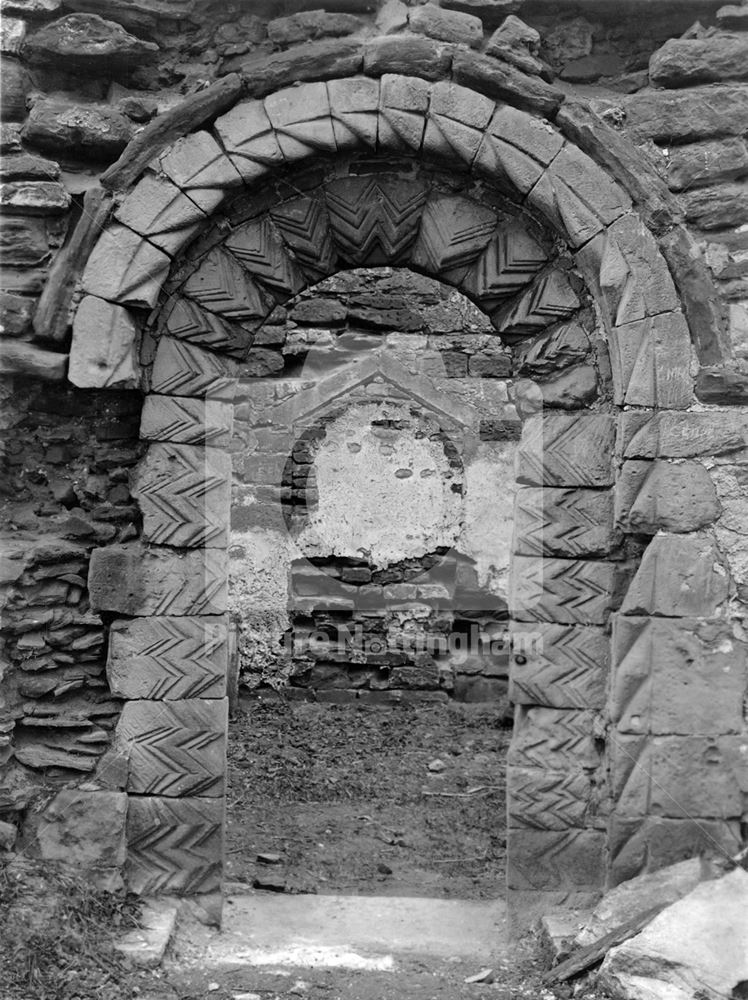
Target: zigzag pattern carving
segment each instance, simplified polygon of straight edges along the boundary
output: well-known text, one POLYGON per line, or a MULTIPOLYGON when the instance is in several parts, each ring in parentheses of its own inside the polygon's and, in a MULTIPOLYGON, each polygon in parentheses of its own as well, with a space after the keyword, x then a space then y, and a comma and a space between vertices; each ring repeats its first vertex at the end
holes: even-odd
POLYGON ((169 444, 153 444, 138 467, 133 483, 133 495, 139 499, 143 516, 143 537, 151 543, 194 548, 204 546, 220 547, 227 543, 227 529, 230 514, 231 460, 229 455, 219 450, 169 444))
POLYGON ((517 620, 581 624, 604 624, 612 610, 620 604, 625 574, 615 563, 594 561, 537 558, 514 555, 510 576, 510 609, 517 620))
POLYGON ((327 185, 326 196, 331 227, 340 253, 350 265, 359 266, 393 265, 403 260, 416 238, 426 195, 425 187, 419 183, 379 177, 342 178, 327 185))
POLYGON ((575 829, 563 831, 536 830, 525 828, 515 829, 510 827, 508 837, 507 885, 510 889, 551 891, 576 893, 582 890, 598 891, 604 877, 604 861, 606 841, 605 833, 597 830, 575 829))
POLYGON ((172 797, 196 795, 213 797, 222 795, 224 786, 226 729, 228 720, 226 699, 221 700, 133 701, 125 703, 117 728, 117 737, 121 745, 127 745, 129 753, 129 769, 127 789, 131 793, 172 797))
POLYGON ((531 416, 524 424, 518 454, 518 480, 533 485, 564 486, 608 486, 613 484, 612 458, 615 439, 615 425, 612 416, 600 414, 571 415, 561 414, 531 416))
POLYGON ((328 275, 334 270, 336 257, 328 215, 323 199, 319 196, 298 198, 286 202, 270 211, 271 218, 294 253, 303 269, 313 277, 320 277, 328 275))
POLYGON ((253 281, 245 269, 229 254, 217 246, 208 253, 199 267, 187 280, 180 290, 187 296, 195 300, 207 309, 231 319, 242 320, 263 320, 273 305, 262 293, 259 286, 253 281))
POLYGON ((521 297, 516 304, 499 310, 491 319, 500 332, 518 335, 534 333, 557 321, 571 316, 580 306, 580 301, 563 272, 556 268, 539 278, 535 282, 521 297))
POLYGON ((605 687, 610 661, 610 640, 601 628, 535 623, 529 628, 521 623, 512 623, 514 657, 511 670, 510 697, 515 704, 545 705, 557 708, 602 709, 605 699, 605 687), (526 640, 530 635, 534 638, 530 644, 526 640))
POLYGON ((224 244, 253 276, 270 288, 277 298, 284 300, 300 291, 304 287, 305 282, 295 263, 286 252, 280 238, 274 231, 269 218, 264 218, 259 221, 248 222, 233 231, 224 244))
POLYGON ((147 440, 170 441, 185 444, 204 444, 218 447, 228 444, 233 426, 233 407, 229 404, 212 400, 205 401, 183 397, 149 395, 145 399, 141 417, 140 435, 147 440))
POLYGON ((206 893, 217 890, 220 886, 223 855, 223 803, 215 799, 169 799, 154 797, 130 797, 128 805, 127 830, 128 853, 127 860, 127 880, 129 890, 142 895, 171 893, 182 894, 206 893))
POLYGON ((151 391, 169 395, 196 396, 208 395, 214 398, 233 398, 236 386, 235 365, 224 357, 169 337, 162 337, 159 341, 151 377, 151 391))
POLYGON ((523 827, 546 830, 566 830, 570 827, 584 827, 591 794, 590 781, 583 771, 554 771, 538 768, 509 767, 507 777, 507 794, 509 824, 514 827, 523 827))
POLYGON ((541 246, 518 223, 508 223, 501 227, 490 242, 481 257, 466 276, 462 284, 465 291, 478 297, 485 309, 495 308, 498 303, 519 293, 547 262, 548 258, 541 246))
POLYGON ((202 310, 196 303, 188 299, 177 298, 168 313, 165 323, 165 328, 172 336, 184 341, 216 350, 236 358, 244 358, 252 344, 254 333, 241 326, 228 322, 211 312, 202 310))
POLYGON ((432 273, 457 281, 464 270, 478 257, 493 233, 497 220, 494 212, 469 199, 455 196, 443 196, 429 199, 423 212, 418 239, 412 254, 412 263, 432 273), (460 276, 448 274, 458 270, 460 276))
POLYGON ((582 557, 609 553, 615 546, 616 539, 613 528, 614 500, 612 492, 604 492, 597 490, 520 488, 515 495, 514 532, 514 548, 516 552, 527 555, 551 555, 571 557, 582 557))
POLYGON ((224 698, 226 691, 226 675, 228 660, 228 626, 225 618, 183 617, 156 617, 116 621, 110 627, 107 673, 112 693, 129 699, 174 700, 194 698, 224 698))
POLYGON ((508 753, 508 762, 511 767, 538 768, 561 771, 567 773, 574 772, 583 767, 596 766, 600 759, 593 742, 593 712, 582 710, 563 710, 546 707, 531 707, 520 712, 508 753))

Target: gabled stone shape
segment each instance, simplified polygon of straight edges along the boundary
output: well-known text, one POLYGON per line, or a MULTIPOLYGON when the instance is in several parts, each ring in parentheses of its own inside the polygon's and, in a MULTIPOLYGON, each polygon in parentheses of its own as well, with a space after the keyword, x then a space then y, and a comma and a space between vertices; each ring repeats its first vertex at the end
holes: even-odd
POLYGON ((471 165, 483 140, 483 134, 494 113, 496 106, 492 100, 458 85, 441 81, 432 86, 425 134, 423 140, 423 150, 427 155, 471 165))
POLYGON ((597 895, 605 880, 606 836, 601 830, 575 829, 563 831, 539 830, 509 827, 507 841, 507 887, 513 891, 547 891, 564 893, 561 900, 568 899, 569 894, 589 891, 597 895))
POLYGON ((510 186, 526 196, 543 174, 544 170, 553 160, 564 145, 564 139, 549 123, 508 105, 499 105, 485 132, 484 138, 475 158, 474 169, 479 173, 492 179, 506 178, 510 186))
POLYGON ((713 482, 706 468, 701 462, 691 461, 673 462, 655 459, 655 461, 624 461, 616 490, 616 522, 623 530, 636 534, 655 535, 658 531, 675 532, 692 532, 706 527, 716 521, 720 514, 721 508, 713 482))
POLYGON ((324 190, 334 240, 341 257, 351 266, 397 265, 406 259, 418 234, 422 211, 427 195, 425 184, 418 182, 406 181, 384 175, 343 178, 329 183, 324 190))
POLYGON ((72 384, 81 388, 137 388, 140 383, 140 371, 137 357, 139 330, 131 313, 126 309, 95 296, 87 295, 80 302, 73 321, 73 331, 68 372, 68 379, 72 384))
POLYGON ((509 700, 518 705, 536 705, 541 704, 560 709, 588 709, 601 710, 604 705, 610 657, 610 640, 604 629, 596 627, 540 623, 526 624, 513 621, 510 625, 513 655, 510 676, 509 700))
POLYGON ((502 301, 515 295, 527 285, 548 260, 545 251, 530 235, 518 220, 501 223, 481 255, 464 275, 460 283, 463 291, 479 299, 483 308, 488 311, 495 309, 502 301))
POLYGON ((275 297, 282 301, 296 294, 305 287, 306 282, 295 261, 286 251, 281 239, 269 218, 265 217, 258 220, 253 220, 235 228, 224 242, 224 246, 236 257, 253 278, 265 285, 275 297))
POLYGON ((127 791, 131 794, 173 797, 194 796, 217 797, 223 795, 226 763, 226 734, 228 722, 228 700, 187 699, 170 701, 135 700, 125 702, 116 730, 116 739, 120 745, 126 747, 129 762, 127 791))
POLYGON ((553 269, 537 277, 516 302, 500 308, 492 314, 491 318, 494 325, 502 334, 519 335, 528 335, 543 329, 553 323, 569 317, 582 305, 565 273, 558 268, 553 269))
POLYGON ((519 621, 534 622, 553 622, 584 625, 601 625, 606 622, 611 612, 619 607, 631 575, 631 570, 626 564, 600 561, 529 557, 514 555, 510 569, 509 606, 513 617, 519 621))
POLYGON ((524 423, 517 458, 517 476, 519 482, 539 486, 611 486, 614 480, 613 455, 615 439, 615 419, 607 414, 568 415, 564 414, 539 414, 529 417, 524 423))
POLYGON ((337 149, 331 116, 327 87, 323 81, 284 89, 265 97, 265 109, 269 120, 275 131, 279 146, 286 161, 293 162, 315 154, 336 153, 337 149))
POLYGON ((125 226, 113 224, 103 230, 88 260, 82 278, 82 284, 84 292, 125 305, 151 308, 155 305, 162 283, 170 267, 170 258, 158 248, 125 226))
POLYGON ((184 445, 155 443, 151 445, 132 476, 131 493, 138 499, 143 517, 142 539, 154 544, 191 548, 204 547, 222 547, 228 544, 228 530, 231 502, 231 459, 228 453, 218 449, 184 445))
POLYGON ((497 223, 496 213, 471 199, 447 194, 435 194, 428 199, 423 210, 418 237, 410 257, 412 264, 453 284, 460 284, 468 268, 479 257, 494 233, 497 223))
POLYGON ((636 574, 621 606, 622 613, 632 615, 659 615, 669 617, 709 617, 718 613, 728 596, 729 577, 712 534, 707 532, 690 535, 658 534, 650 543, 645 551, 636 574))
POLYGON ((739 413, 733 411, 684 413, 663 411, 655 414, 628 411, 620 414, 617 447, 617 453, 626 458, 681 458, 727 454, 745 447, 747 439, 745 418, 739 413))
POLYGON ((223 839, 224 805, 220 799, 203 797, 171 798, 148 796, 133 796, 129 798, 127 821, 127 863, 126 872, 128 888, 139 895, 171 894, 188 895, 213 892, 220 887, 224 853, 223 839))
POLYGON ((565 239, 574 247, 580 247, 633 207, 631 199, 592 159, 575 147, 567 145, 558 154, 528 196, 528 204, 540 211, 565 239))
POLYGON ((149 394, 144 401, 141 418, 140 437, 152 441, 168 441, 177 443, 199 445, 210 445, 218 448, 228 446, 233 426, 233 408, 231 404, 213 400, 205 400, 149 394))
POLYGON ((166 700, 201 698, 206 699, 222 699, 226 694, 226 677, 228 666, 228 621, 226 616, 182 616, 115 620, 110 627, 107 666, 107 676, 112 693, 127 699, 166 700))
POLYGON ((198 302, 201 306, 230 320, 243 321, 262 321, 271 310, 273 303, 235 258, 219 246, 209 251, 198 268, 187 280, 181 288, 182 293, 198 302))
POLYGON ((223 549, 194 549, 181 553, 170 548, 148 547, 124 544, 94 549, 91 557, 88 585, 92 609, 131 616, 186 615, 221 615, 227 610, 227 555, 223 549))
POLYGON ((193 200, 165 178, 150 174, 145 174, 114 214, 116 219, 172 256, 176 255, 196 232, 201 223, 206 223, 208 213, 219 204, 224 194, 219 191, 209 192, 201 197, 206 204, 205 212, 193 200))
POLYGON ((614 499, 612 491, 526 487, 522 487, 515 493, 514 522, 514 551, 521 555, 582 558, 608 554, 616 548, 621 539, 614 529, 613 512, 614 499))
POLYGON ((162 313, 164 328, 171 336, 187 343, 199 345, 235 358, 245 358, 251 346, 254 338, 254 332, 238 324, 226 321, 212 312, 202 309, 197 303, 186 298, 173 296, 162 313))
POLYGON ((608 712, 619 733, 638 735, 720 735, 741 732, 743 726, 742 709, 743 693, 748 682, 748 658, 745 641, 735 637, 728 623, 691 619, 643 618, 613 615, 613 670, 608 712))
POLYGON ((138 64, 152 62, 157 56, 160 46, 129 34, 120 24, 91 13, 72 13, 45 25, 27 37, 23 50, 24 59, 32 65, 65 65, 69 71, 89 72, 93 75, 116 75, 124 71, 129 72, 138 64))
POLYGON ((380 97, 378 143, 380 149, 389 152, 405 152, 414 153, 420 151, 426 126, 426 117, 430 96, 430 85, 420 78, 393 74, 384 74, 380 81, 380 97))
POLYGON ((328 81, 327 86, 330 111, 336 145, 339 152, 350 147, 356 148, 362 145, 371 149, 376 149, 378 130, 378 112, 380 96, 380 82, 366 77, 356 77, 347 79, 328 81))
POLYGON ((692 346, 688 325, 682 313, 678 311, 656 315, 645 319, 614 328, 611 335, 610 349, 614 386, 614 402, 619 405, 656 407, 665 410, 686 409, 693 403, 694 381, 690 373, 692 346))
POLYGON ((237 383, 238 365, 232 360, 168 336, 163 336, 159 339, 150 380, 151 391, 156 394, 233 400, 237 383))
POLYGON ((561 831, 588 826, 590 804, 594 791, 589 777, 583 770, 552 770, 545 767, 511 767, 507 768, 507 813, 509 826, 514 829, 557 830, 561 831))
POLYGON ((213 137, 207 131, 198 131, 177 140, 156 161, 159 170, 188 195, 207 215, 217 208, 216 194, 241 186, 243 179, 238 170, 213 137))
POLYGON ((245 182, 250 183, 266 175, 268 168, 284 164, 284 157, 277 138, 262 101, 250 100, 235 105, 230 111, 216 119, 214 126, 232 162, 245 182))
POLYGON ((330 274, 334 271, 337 259, 326 203, 322 193, 316 193, 311 196, 292 199, 270 210, 271 217, 286 243, 290 246, 302 270, 313 280, 317 280, 330 274))

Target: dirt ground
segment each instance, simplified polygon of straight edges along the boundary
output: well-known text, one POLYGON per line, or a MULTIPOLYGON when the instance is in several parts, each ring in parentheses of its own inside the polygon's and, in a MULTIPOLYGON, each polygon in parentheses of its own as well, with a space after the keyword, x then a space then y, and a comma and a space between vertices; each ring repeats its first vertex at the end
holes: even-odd
POLYGON ((505 759, 511 731, 506 722, 504 705, 447 703, 389 706, 329 705, 301 702, 246 701, 229 729, 228 880, 278 891, 470 898, 502 897, 505 868, 505 759))

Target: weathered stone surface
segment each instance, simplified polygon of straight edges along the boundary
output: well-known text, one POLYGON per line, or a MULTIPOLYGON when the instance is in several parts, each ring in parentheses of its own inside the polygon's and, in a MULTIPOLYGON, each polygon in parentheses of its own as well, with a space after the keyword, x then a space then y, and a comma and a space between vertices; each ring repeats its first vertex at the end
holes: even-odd
POLYGON ((483 39, 483 26, 479 18, 471 15, 442 9, 431 2, 414 8, 409 13, 409 23, 411 30, 439 40, 476 47, 480 45, 483 39))
POLYGON ((380 88, 379 122, 378 141, 380 149, 396 151, 420 151, 426 123, 426 113, 429 105, 430 87, 426 81, 419 78, 386 73, 381 77, 380 88))
POLYGON ((175 255, 196 232, 200 224, 207 221, 206 213, 216 207, 223 197, 222 191, 204 192, 197 198, 205 207, 205 212, 193 199, 163 177, 145 174, 114 214, 116 219, 169 254, 175 255))
MULTIPOLYGON (((457 283, 464 274, 468 266, 479 257, 496 229, 497 218, 494 212, 476 202, 466 198, 445 195, 431 197, 425 206, 421 220, 419 235, 411 254, 411 261, 428 272, 448 276, 457 283)), ((429 134, 427 129, 427 143, 429 134)))
POLYGON ((43 860, 64 862, 85 867, 112 867, 122 865, 125 859, 125 822, 127 810, 127 795, 121 792, 107 791, 85 791, 77 789, 63 789, 57 793, 34 825, 35 848, 43 860))
POLYGON ((745 946, 748 935, 748 873, 739 868, 717 880, 704 882, 662 912, 639 934, 608 952, 600 971, 600 982, 614 997, 629 1000, 647 1000, 652 997, 694 997, 707 991, 716 996, 735 996, 735 987, 748 979, 748 950, 745 946))
POLYGON ((514 618, 520 621, 535 621, 590 625, 604 624, 611 612, 620 606, 630 575, 630 569, 624 564, 596 561, 533 558, 514 555, 510 572, 509 607, 514 618))
POLYGON ((237 365, 234 361, 165 335, 159 339, 150 381, 151 392, 165 395, 207 397, 214 399, 233 399, 236 386, 237 365))
POLYGON ((731 628, 724 623, 662 618, 639 618, 615 615, 613 619, 613 668, 608 710, 620 733, 661 735, 665 734, 698 735, 737 733, 742 729, 741 701, 748 675, 745 643, 734 636, 731 628))
POLYGON ((118 303, 150 307, 154 306, 164 279, 170 266, 170 258, 163 252, 123 225, 112 225, 103 231, 87 262, 82 278, 83 290, 89 293, 118 303))
POLYGON ((59 65, 59 60, 64 60, 66 66, 75 71, 115 75, 121 71, 130 72, 135 65, 154 60, 159 50, 159 46, 130 34, 120 25, 93 14, 73 13, 47 24, 27 37, 23 50, 24 58, 32 65, 59 65))
POLYGON ((415 36, 383 36, 367 43, 364 50, 364 70, 367 75, 378 77, 388 74, 414 74, 423 79, 430 80, 442 79, 448 74, 452 59, 452 49, 447 45, 431 39, 415 36))
POLYGON ((598 889, 602 886, 605 876, 605 834, 595 830, 573 830, 561 831, 517 829, 511 827, 508 832, 507 886, 511 890, 563 890, 598 889))
POLYGON ((60 171, 59 164, 52 160, 25 153, 18 153, 13 155, 4 156, 0 164, 0 176, 6 180, 55 180, 59 177, 60 171))
POLYGON ((694 141, 719 135, 743 135, 745 128, 745 121, 748 114, 748 90, 743 87, 725 84, 704 88, 686 89, 674 92, 661 90, 645 91, 623 98, 621 104, 626 113, 626 130, 628 135, 637 141, 649 138, 665 143, 694 141))
POLYGON ((446 9, 472 14, 481 18, 485 24, 492 27, 500 23, 506 15, 514 13, 521 7, 523 0, 442 0, 442 6, 446 9))
POLYGON ((138 968, 157 968, 161 963, 167 948, 175 931, 179 906, 172 900, 151 899, 143 903, 138 922, 139 926, 118 939, 114 947, 138 968))
POLYGON ((73 384, 82 388, 102 388, 107 387, 138 388, 140 372, 137 355, 139 332, 133 316, 127 309, 91 295, 86 295, 78 306, 73 323, 73 337, 70 352, 70 363, 68 377, 73 384))
POLYGON ((715 614, 728 596, 729 578, 713 536, 708 533, 691 535, 660 534, 653 539, 645 551, 639 568, 621 606, 622 612, 626 614, 661 615, 669 617, 708 617, 715 614))
POLYGON ((225 553, 217 549, 192 550, 181 554, 166 548, 117 545, 92 550, 88 584, 92 608, 133 616, 223 614, 226 609, 227 570, 225 553))
POLYGON ((156 617, 115 621, 110 628, 107 673, 112 693, 128 699, 170 700, 196 698, 223 698, 226 693, 226 673, 228 665, 228 623, 225 617, 156 617))
POLYGON ((133 129, 132 123, 117 111, 109 107, 90 104, 75 105, 55 99, 41 99, 34 104, 22 132, 24 140, 30 145, 53 152, 69 153, 70 149, 79 149, 82 154, 96 160, 110 161, 116 159, 132 137, 133 129))
POLYGON ((270 21, 267 26, 268 36, 273 43, 281 48, 325 37, 339 37, 355 33, 362 27, 361 21, 351 14, 339 13, 329 13, 321 9, 303 12, 284 17, 280 17, 270 21))
POLYGON ((298 82, 322 80, 356 75, 362 68, 363 57, 360 43, 354 39, 343 38, 309 42, 305 45, 278 53, 238 58, 235 65, 233 60, 226 65, 225 69, 239 71, 245 83, 247 94, 252 97, 261 97, 298 82))
POLYGON ((158 159, 159 168, 175 185, 189 194, 205 212, 209 213, 214 210, 218 202, 215 197, 216 192, 239 186, 242 178, 234 165, 210 134, 204 131, 198 131, 172 143, 158 159))
POLYGON ((476 90, 496 100, 506 100, 525 110, 544 115, 552 115, 560 106, 563 100, 563 93, 533 76, 528 76, 511 65, 502 62, 489 56, 478 55, 461 50, 456 50, 453 60, 453 79, 458 83, 476 90))
POLYGON ((653 462, 624 462, 616 492, 616 522, 629 532, 640 534, 655 534, 659 531, 688 532, 698 530, 714 522, 720 514, 720 506, 713 483, 705 466, 699 462, 690 461, 672 462, 657 460, 653 462))
POLYGON ((657 85, 667 87, 680 87, 703 83, 748 79, 748 37, 738 34, 734 35, 717 33, 708 37, 680 39, 670 38, 650 59, 649 72, 650 80, 657 85))
POLYGON ((524 424, 517 462, 518 478, 520 482, 532 485, 563 486, 605 486, 613 483, 612 459, 615 434, 614 419, 606 415, 593 415, 575 416, 563 414, 546 414, 531 416, 524 424))
POLYGON ((362 144, 374 149, 377 144, 379 96, 380 90, 380 81, 362 77, 357 77, 352 79, 328 81, 327 89, 335 139, 339 151, 347 146, 357 146, 362 144))
POLYGON ((537 57, 540 44, 540 36, 537 31, 513 15, 509 15, 490 37, 485 49, 486 54, 503 60, 512 64, 525 73, 540 76, 550 82, 552 75, 548 66, 537 57))
MULTIPOLYGON (((153 29, 160 18, 180 22, 195 14, 195 0, 65 0, 65 7, 71 10, 111 17, 130 31, 142 32, 146 26, 153 29)), ((31 0, 31 2, 50 2, 50 0, 31 0)))
POLYGON ((0 125, 0 153, 4 156, 11 154, 22 153, 22 148, 20 138, 20 131, 21 127, 18 123, 10 122, 3 122, 0 125))
POLYGON ((67 211, 71 203, 71 197, 62 184, 52 181, 12 181, 0 184, 0 207, 7 213, 19 213, 25 215, 54 215, 67 211))
POLYGON ((746 434, 739 414, 734 412, 672 413, 665 412, 652 415, 643 413, 626 412, 620 416, 618 450, 625 458, 683 458, 723 454, 740 449, 745 446, 746 434))
POLYGON ((150 543, 192 548, 201 547, 226 547, 231 497, 231 460, 229 454, 217 449, 183 445, 158 443, 151 445, 145 457, 138 466, 132 479, 131 492, 139 500, 143 518, 143 538, 150 543))
POLYGON ((21 336, 30 328, 33 311, 33 300, 26 297, 0 291, 0 333, 6 336, 21 336))
POLYGON ((732 369, 710 368, 701 368, 697 376, 696 383, 696 394, 698 399, 706 403, 729 405, 748 405, 748 373, 732 369))
POLYGON ((127 882, 130 890, 141 895, 160 894, 191 894, 214 891, 220 887, 223 858, 223 838, 224 806, 220 799, 195 797, 181 799, 147 796, 137 796, 130 799, 127 821, 127 882))
POLYGON ((9 374, 17 374, 37 377, 42 379, 58 381, 64 379, 67 366, 68 356, 39 348, 29 343, 3 338, 0 350, 0 371, 9 374))
POLYGON ((375 24, 378 31, 381 35, 393 34, 407 27, 408 17, 408 9, 405 3, 400 0, 385 0, 377 14, 375 24))
POLYGON ((196 302, 175 296, 165 313, 165 329, 170 335, 186 342, 204 346, 228 356, 241 358, 245 357, 253 341, 254 333, 240 325, 227 322, 208 310, 203 310, 196 302))
POLYGON ((748 29, 748 9, 745 5, 741 6, 737 4, 729 4, 718 9, 716 16, 717 23, 722 28, 730 30, 733 29, 744 30, 748 29))
POLYGON ((168 441, 186 444, 203 444, 221 448, 229 444, 233 421, 233 407, 229 404, 213 400, 199 400, 186 397, 171 397, 151 394, 146 397, 143 407, 140 434, 145 440, 168 441))
POLYGON ((516 622, 510 624, 513 656, 510 677, 510 699, 516 704, 536 705, 541 704, 556 708, 599 709, 604 705, 610 657, 610 640, 603 629, 593 627, 552 624, 535 622, 530 625, 516 622))
POLYGON ((326 84, 322 82, 305 84, 273 93, 265 99, 265 110, 275 131, 281 151, 288 162, 302 159, 315 153, 333 153, 337 151, 326 84))
POLYGON ((536 377, 547 378, 563 368, 578 364, 586 358, 590 350, 589 336, 579 324, 571 322, 555 327, 550 331, 529 342, 517 353, 519 374, 536 377))
POLYGON ((35 17, 45 17, 58 11, 62 4, 62 0, 2 0, 0 7, 0 11, 3 15, 10 14, 17 14, 22 16, 35 17))
POLYGON ((245 101, 238 104, 231 110, 216 120, 215 127, 232 162, 244 180, 249 182, 264 175, 269 166, 282 163, 284 159, 276 136, 262 102, 258 101, 245 101))
POLYGON ((9 55, 18 55, 26 34, 26 25, 25 21, 19 18, 3 17, 0 23, 0 52, 9 55))
POLYGON ((23 121, 26 116, 26 96, 31 88, 31 81, 26 71, 18 61, 11 57, 4 57, 0 63, 0 85, 3 95, 3 99, 0 108, 0 118, 4 122, 23 121))
POLYGON ((615 402, 629 405, 652 406, 670 409, 688 408, 693 400, 693 379, 690 373, 691 343, 688 326, 681 312, 657 314, 646 319, 614 327, 611 348, 615 402))
POLYGON ((521 379, 513 383, 513 400, 521 417, 536 412, 542 408, 573 410, 582 408, 595 399, 598 393, 598 378, 596 370, 591 365, 581 365, 566 370, 557 377, 549 381, 545 380, 539 383, 533 380, 521 379))
POLYGON ((548 555, 579 558, 610 553, 618 542, 613 524, 613 492, 596 490, 537 488, 523 487, 516 491, 514 514, 514 552, 523 555, 548 555))
POLYGON ((127 789, 131 794, 179 797, 194 795, 218 797, 223 794, 226 763, 226 733, 228 721, 228 700, 185 699, 170 701, 135 700, 125 702, 116 730, 116 741, 126 749, 129 763, 127 789))
POLYGON ((748 215, 748 184, 744 183, 721 185, 701 190, 683 192, 682 197, 687 220, 702 229, 710 230, 741 226, 748 215))
POLYGON ((538 276, 520 297, 492 313, 491 319, 496 329, 505 335, 520 336, 527 336, 544 329, 553 323, 570 317, 579 307, 581 303, 571 283, 564 272, 557 268, 538 276))
POLYGON ((0 234, 0 262, 4 267, 13 266, 24 268, 46 263, 50 257, 49 234, 44 220, 17 216, 4 216, 0 234))
POLYGON ((748 173, 748 145, 740 138, 729 138, 724 140, 698 143, 671 149, 668 161, 668 182, 671 190, 679 191, 688 190, 721 181, 736 179, 748 173))

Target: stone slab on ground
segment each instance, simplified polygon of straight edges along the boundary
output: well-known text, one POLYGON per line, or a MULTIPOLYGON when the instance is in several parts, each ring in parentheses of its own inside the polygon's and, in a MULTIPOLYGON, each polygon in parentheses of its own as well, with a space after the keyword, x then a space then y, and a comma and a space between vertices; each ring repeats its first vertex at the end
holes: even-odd
POLYGON ((141 925, 124 935, 115 945, 116 949, 123 954, 134 964, 143 968, 157 968, 161 962, 175 929, 179 903, 168 898, 145 899, 141 915, 141 925))
POLYGON ((748 873, 738 868, 718 880, 705 882, 658 915, 642 932, 608 953, 601 968, 599 983, 617 1000, 694 1000, 698 997, 730 997, 736 985, 748 979, 748 873))

